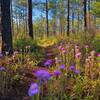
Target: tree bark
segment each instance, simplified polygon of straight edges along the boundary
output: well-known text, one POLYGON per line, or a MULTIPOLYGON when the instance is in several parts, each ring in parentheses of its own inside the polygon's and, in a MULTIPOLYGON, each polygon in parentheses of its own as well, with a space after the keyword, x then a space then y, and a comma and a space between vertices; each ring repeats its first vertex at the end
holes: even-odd
POLYGON ((49 30, 48 25, 49 27, 48 22, 48 0, 46 0, 46 33, 48 38, 49 34, 49 30))
MULTIPOLYGON (((74 18, 75 16, 74 11, 72 11, 72 31, 74 29, 74 18)), ((72 33, 73 33, 74 32, 72 32, 72 33)))
POLYGON ((67 36, 69 36, 70 30, 70 18, 69 20, 70 12, 70 0, 68 0, 68 8, 66 9, 68 9, 67 22, 67 36))
POLYGON ((29 31, 29 35, 33 40, 33 30, 32 17, 32 0, 28 0, 28 27, 29 31))
POLYGON ((9 53, 7 54, 12 54, 13 52, 12 38, 11 24, 11 20, 10 11, 10 2, 11 4, 10 0, 2 0, 1 5, 1 10, 2 16, 1 20, 2 28, 2 51, 4 55, 7 51, 9 53))
POLYGON ((86 32, 87 29, 87 0, 84 0, 84 28, 86 32))

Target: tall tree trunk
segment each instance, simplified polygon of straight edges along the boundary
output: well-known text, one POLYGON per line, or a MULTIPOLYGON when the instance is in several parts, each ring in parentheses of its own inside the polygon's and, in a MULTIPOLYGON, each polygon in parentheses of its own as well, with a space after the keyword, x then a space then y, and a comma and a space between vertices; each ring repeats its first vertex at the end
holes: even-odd
POLYGON ((75 16, 74 11, 72 11, 72 33, 74 33, 74 18, 75 16))
POLYGON ((46 30, 47 38, 49 35, 49 31, 48 18, 48 0, 46 0, 46 30))
POLYGON ((12 35, 14 35, 14 29, 13 16, 13 11, 12 4, 13 6, 13 1, 11 0, 11 9, 10 7, 11 11, 10 10, 11 14, 11 23, 12 31, 12 35))
POLYGON ((16 32, 18 35, 19 31, 19 25, 18 14, 16 14, 16 32))
POLYGON ((68 0, 68 8, 66 9, 68 9, 67 22, 67 36, 69 36, 70 30, 70 17, 69 19, 70 15, 70 0, 68 0))
POLYGON ((92 1, 88 0, 88 9, 89 19, 89 23, 88 21, 89 25, 89 30, 91 27, 91 15, 90 10, 91 2, 92 1))
POLYGON ((56 18, 54 18, 53 26, 52 30, 53 28, 53 34, 55 37, 56 33, 56 24, 55 20, 56 22, 56 18))
POLYGON ((84 0, 84 28, 86 32, 87 29, 87 0, 84 0))
POLYGON ((28 0, 28 27, 29 31, 29 35, 33 40, 33 30, 32 17, 32 0, 28 0))
POLYGON ((56 31, 57 27, 56 23, 57 13, 57 0, 54 0, 54 8, 55 8, 53 12, 54 16, 53 14, 53 22, 54 20, 53 25, 53 31, 54 37, 56 35, 56 31))
POLYGON ((12 39, 12 35, 11 26, 11 22, 10 9, 10 0, 2 0, 1 5, 1 9, 2 17, 1 21, 2 25, 2 52, 5 54, 7 52, 10 54, 14 53, 13 52, 12 39))
MULTIPOLYGON (((80 30, 80 14, 79 11, 77 12, 77 17, 79 17, 77 18, 77 33, 79 33, 80 30)), ((79 9, 78 9, 79 10, 79 9)))
POLYGON ((63 28, 62 25, 62 14, 60 14, 60 28, 59 26, 60 30, 60 34, 62 35, 63 34, 62 29, 63 28))

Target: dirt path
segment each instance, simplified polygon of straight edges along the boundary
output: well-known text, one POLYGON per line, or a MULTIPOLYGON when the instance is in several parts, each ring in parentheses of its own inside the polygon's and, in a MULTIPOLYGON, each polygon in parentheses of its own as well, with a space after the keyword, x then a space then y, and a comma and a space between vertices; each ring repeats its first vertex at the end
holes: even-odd
POLYGON ((44 60, 39 63, 38 66, 42 67, 46 67, 44 65, 44 61, 45 62, 48 60, 52 60, 54 63, 55 58, 58 54, 56 47, 57 46, 49 46, 51 47, 46 47, 45 50, 45 55, 44 60))

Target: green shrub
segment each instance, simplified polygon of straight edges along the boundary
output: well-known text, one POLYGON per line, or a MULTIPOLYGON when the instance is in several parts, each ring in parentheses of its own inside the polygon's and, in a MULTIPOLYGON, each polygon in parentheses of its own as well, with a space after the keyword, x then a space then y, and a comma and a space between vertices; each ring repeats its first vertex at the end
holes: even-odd
POLYGON ((15 41, 14 42, 14 49, 22 52, 23 53, 32 53, 32 54, 34 57, 35 58, 38 60, 43 58, 44 56, 44 50, 41 46, 37 45, 37 42, 32 40, 33 39, 27 38, 20 38, 15 41))
POLYGON ((99 52, 100 54, 100 37, 99 39, 95 38, 97 39, 94 39, 92 43, 94 48, 98 54, 99 52))

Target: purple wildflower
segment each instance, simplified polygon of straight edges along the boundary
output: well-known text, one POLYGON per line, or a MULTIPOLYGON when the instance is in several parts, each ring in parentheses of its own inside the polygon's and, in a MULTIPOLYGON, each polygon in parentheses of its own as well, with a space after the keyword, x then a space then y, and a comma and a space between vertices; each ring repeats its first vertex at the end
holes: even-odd
POLYGON ((44 64, 45 67, 48 67, 52 65, 52 60, 47 60, 44 64))
POLYGON ((75 57, 78 58, 82 57, 81 56, 81 52, 77 53, 76 53, 75 57))
POLYGON ((55 76, 57 76, 61 75, 61 71, 57 70, 55 70, 54 73, 55 76))
POLYGON ((67 53, 66 50, 62 50, 62 53, 65 53, 63 54, 67 53))
POLYGON ((98 55, 97 53, 97 57, 100 57, 100 52, 98 55))
POLYGON ((30 96, 34 96, 34 95, 39 93, 39 88, 37 83, 32 83, 28 91, 28 95, 30 96))
POLYGON ((78 49, 80 47, 77 45, 75 45, 75 49, 78 49))
POLYGON ((0 66, 0 71, 4 71, 6 69, 2 66, 0 66))
POLYGON ((41 81, 46 81, 50 79, 51 78, 51 74, 46 70, 41 69, 35 72, 35 76, 41 81))
POLYGON ((85 48, 88 49, 89 47, 89 45, 85 45, 85 48))
POLYGON ((70 66, 70 70, 73 71, 75 70, 75 66, 71 65, 73 66, 70 66))
POLYGON ((61 50, 62 48, 62 46, 60 46, 59 45, 58 50, 61 50))
POLYGON ((3 56, 2 52, 1 54, 0 52, 0 58, 4 57, 3 56))
POLYGON ((62 61, 56 57, 55 60, 56 63, 60 63, 62 61))
POLYGON ((52 55, 52 53, 48 53, 45 55, 50 56, 52 55))
POLYGON ((58 62, 58 63, 62 61, 59 59, 55 61, 58 62))
POLYGON ((60 69, 64 69, 65 67, 65 65, 61 65, 60 68, 60 69))
POLYGON ((76 74, 80 74, 80 70, 76 70, 74 71, 76 74))

